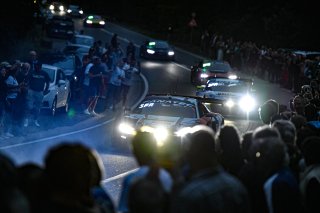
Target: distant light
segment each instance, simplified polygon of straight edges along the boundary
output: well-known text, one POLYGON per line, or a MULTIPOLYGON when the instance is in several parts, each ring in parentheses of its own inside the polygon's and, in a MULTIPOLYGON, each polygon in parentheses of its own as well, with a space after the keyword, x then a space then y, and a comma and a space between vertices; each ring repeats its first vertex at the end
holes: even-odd
POLYGON ((70 9, 68 9, 67 12, 70 13, 73 11, 70 9))
POLYGON ((175 54, 174 51, 169 51, 168 54, 169 56, 173 56, 175 54))
POLYGON ((156 52, 154 50, 148 49, 147 48, 147 53, 150 54, 154 54, 156 52))
POLYGON ((101 25, 105 25, 105 21, 99 21, 100 26, 101 25))
POLYGON ((237 79, 237 75, 229 75, 228 78, 233 80, 236 79, 237 79))
POLYGON ((82 14, 83 14, 83 10, 80 10, 79 13, 82 14))
POLYGON ((92 20, 86 20, 87 25, 88 24, 92 24, 93 23, 92 20))
POLYGON ((203 67, 207 67, 211 66, 211 63, 205 63, 204 62, 203 67))
POLYGON ((149 42, 149 46, 153 46, 156 45, 156 42, 149 42))

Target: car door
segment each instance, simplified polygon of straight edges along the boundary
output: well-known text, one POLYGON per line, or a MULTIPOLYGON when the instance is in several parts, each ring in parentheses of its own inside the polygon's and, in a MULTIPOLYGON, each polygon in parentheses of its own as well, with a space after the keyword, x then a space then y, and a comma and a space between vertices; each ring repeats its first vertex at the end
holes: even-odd
POLYGON ((63 71, 64 70, 58 69, 57 74, 57 86, 58 90, 57 97, 57 108, 61 107, 65 105, 68 97, 69 91, 69 87, 68 82, 66 78, 66 76, 63 71))

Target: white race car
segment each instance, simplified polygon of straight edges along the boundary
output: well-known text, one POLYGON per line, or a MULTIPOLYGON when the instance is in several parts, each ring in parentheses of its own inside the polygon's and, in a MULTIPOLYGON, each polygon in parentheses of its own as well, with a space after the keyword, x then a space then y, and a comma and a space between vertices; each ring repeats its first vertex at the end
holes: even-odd
POLYGON ((196 93, 197 96, 205 98, 214 100, 216 104, 211 104, 212 110, 218 111, 224 115, 248 114, 256 112, 258 109, 257 99, 255 96, 255 92, 253 88, 253 80, 251 79, 232 78, 224 77, 213 77, 208 80, 205 86, 199 88, 196 93))

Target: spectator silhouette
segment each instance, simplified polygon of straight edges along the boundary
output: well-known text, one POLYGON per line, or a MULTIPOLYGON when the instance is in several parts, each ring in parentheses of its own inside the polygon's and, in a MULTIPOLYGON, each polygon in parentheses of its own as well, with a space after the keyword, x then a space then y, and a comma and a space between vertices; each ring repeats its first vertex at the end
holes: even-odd
POLYGON ((2 153, 0 153, 0 208, 0 212, 7 213, 29 213, 30 211, 29 203, 27 198, 19 188, 18 186, 18 182, 17 169, 13 161, 8 157, 2 153))
POLYGON ((297 213, 302 211, 300 199, 300 194, 299 189, 298 182, 296 178, 288 166, 289 161, 288 158, 288 154, 286 150, 286 146, 283 142, 280 137, 267 137, 265 138, 260 138, 254 141, 252 145, 252 153, 255 153, 255 157, 254 161, 256 166, 260 168, 260 174, 263 180, 263 189, 268 209, 268 212, 297 212, 297 213))
MULTIPOLYGON (((45 208, 44 212, 84 212, 92 213, 113 212, 113 208, 109 209, 103 209, 95 199, 96 194, 92 193, 93 190, 101 180, 101 172, 97 157, 92 150, 76 142, 71 144, 62 142, 62 144, 50 149, 45 158, 45 175, 48 182, 49 190, 49 195, 47 204, 45 208)), ((106 192, 103 196, 107 196, 106 192)))
POLYGON ((320 199, 320 181, 319 183, 320 177, 320 137, 316 136, 312 136, 305 139, 302 144, 302 153, 305 163, 306 167, 301 175, 300 182, 300 187, 302 198, 303 205, 305 213, 314 212, 320 212, 319 197, 320 199))
POLYGON ((219 165, 215 148, 215 136, 212 129, 203 125, 199 125, 193 128, 194 131, 185 137, 185 154, 186 162, 190 168, 190 178, 177 194, 172 204, 172 210, 176 213, 195 212, 199 213, 206 212, 250 212, 250 207, 248 195, 246 190, 239 180, 223 170, 223 168, 219 165))
MULTIPOLYGON (((128 203, 129 199, 129 192, 133 184, 140 179, 145 177, 150 171, 152 169, 158 166, 157 157, 157 146, 156 141, 154 137, 151 133, 147 132, 138 132, 132 140, 132 147, 133 153, 137 162, 139 166, 138 170, 130 174, 124 178, 119 202, 118 211, 123 212, 129 212, 129 207, 128 203)), ((165 192, 170 193, 172 186, 172 179, 169 173, 165 169, 159 168, 156 176, 159 180, 165 192)), ((153 204, 153 199, 146 199, 146 206, 153 204)), ((140 203, 144 201, 138 198, 140 203)), ((135 206, 136 208, 140 208, 142 206, 135 206)))
POLYGON ((238 130, 235 126, 228 125, 224 125, 221 129, 218 135, 218 144, 217 148, 218 158, 220 163, 226 171, 235 176, 237 176, 241 168, 244 164, 244 161, 242 155, 240 144, 240 136, 238 130))

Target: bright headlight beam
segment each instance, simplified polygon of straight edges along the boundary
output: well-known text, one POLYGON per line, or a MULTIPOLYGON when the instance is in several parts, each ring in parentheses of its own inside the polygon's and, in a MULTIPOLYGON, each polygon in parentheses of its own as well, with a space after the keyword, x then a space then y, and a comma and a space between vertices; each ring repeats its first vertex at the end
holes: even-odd
POLYGON ((209 75, 205 73, 203 73, 199 76, 202 78, 208 78, 209 75))
POLYGON ((225 104, 228 108, 232 108, 235 104, 233 100, 227 100, 225 104))
POLYGON ((105 25, 105 21, 99 21, 100 26, 101 25, 105 25))
POLYGON ((136 132, 134 128, 128 124, 124 123, 121 123, 118 127, 119 131, 124 134, 130 135, 134 135, 136 132))
POLYGON ((154 136, 157 141, 158 145, 163 145, 163 143, 167 138, 169 134, 167 129, 163 127, 156 127, 158 128, 154 129, 154 133, 153 131, 154 136))
POLYGON ((241 109, 246 112, 249 112, 253 110, 256 104, 255 100, 254 99, 254 98, 249 95, 245 95, 247 96, 242 97, 239 102, 239 105, 240 109, 241 109))
POLYGON ((174 51, 169 51, 168 54, 169 56, 173 56, 174 55, 174 51))
POLYGON ((154 50, 148 49, 147 48, 147 53, 150 54, 154 54, 156 52, 154 50))

